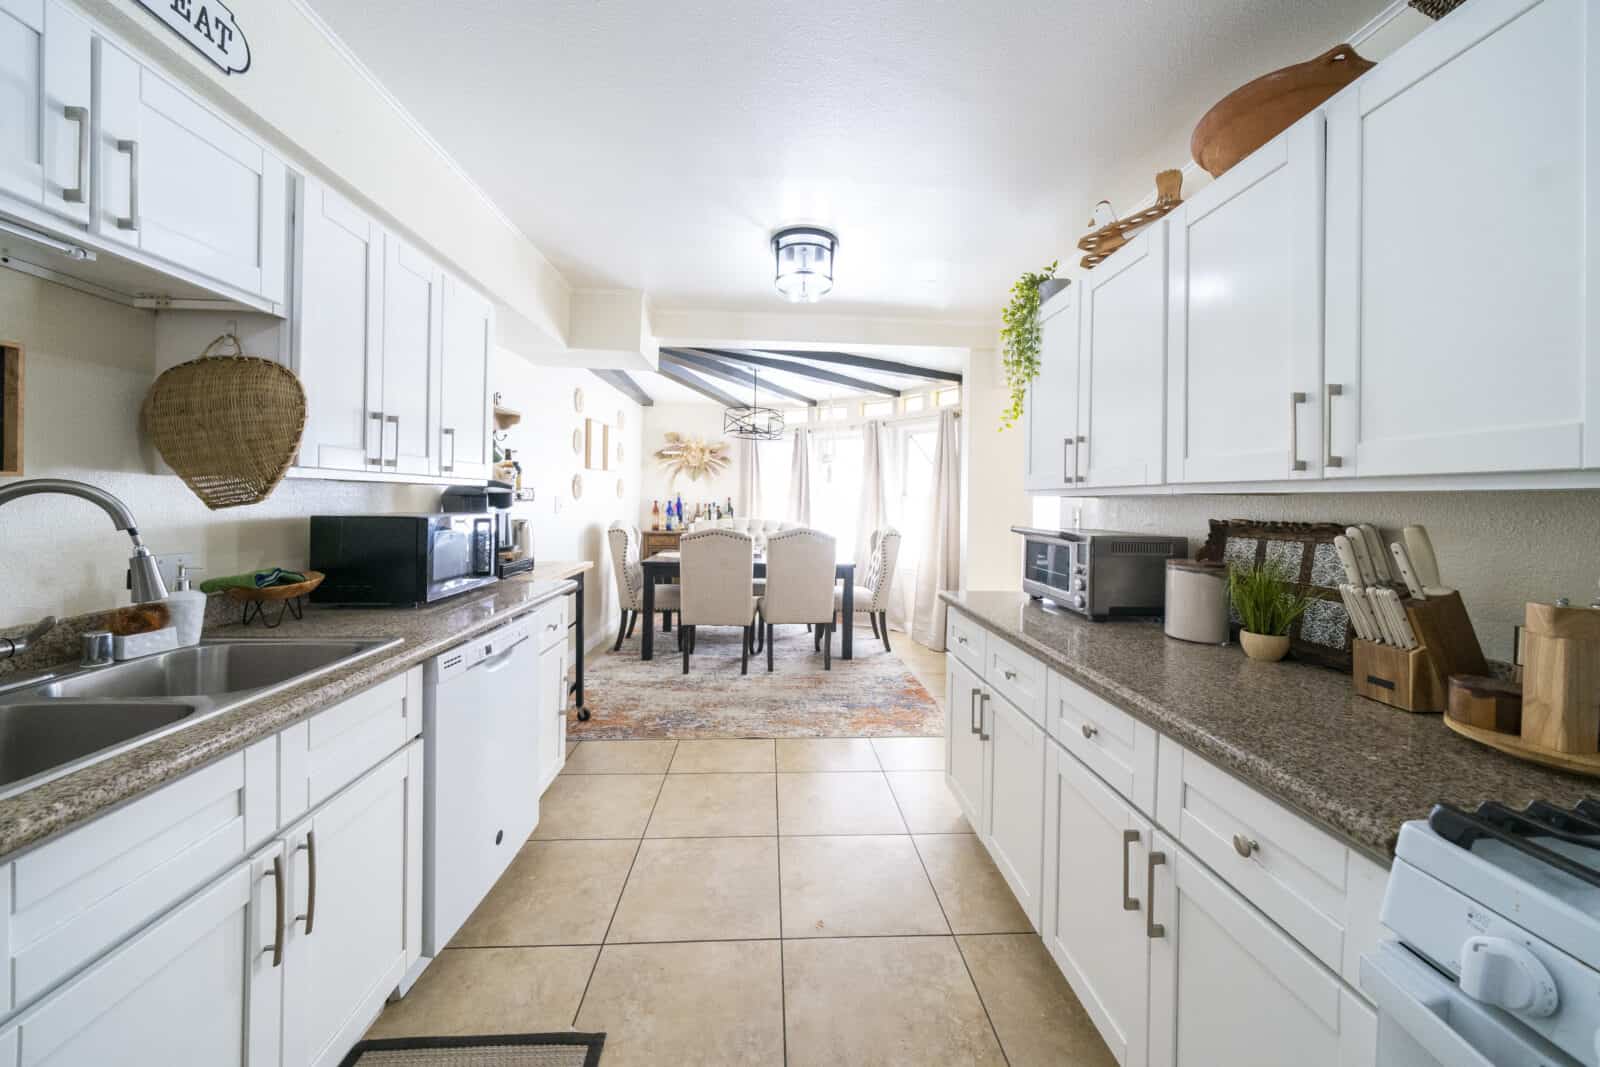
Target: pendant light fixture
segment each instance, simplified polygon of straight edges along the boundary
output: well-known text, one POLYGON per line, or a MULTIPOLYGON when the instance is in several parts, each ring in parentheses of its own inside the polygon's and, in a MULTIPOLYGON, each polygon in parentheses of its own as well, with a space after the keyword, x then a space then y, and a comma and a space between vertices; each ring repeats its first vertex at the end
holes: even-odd
POLYGON ((833 284, 834 261, 839 242, 833 232, 813 226, 791 226, 772 235, 771 242, 775 260, 775 287, 791 303, 815 303, 832 290, 833 284))
POLYGON ((752 405, 725 409, 724 430, 725 435, 748 440, 772 440, 781 437, 784 431, 784 417, 782 412, 776 409, 759 405, 759 370, 752 372, 752 405))

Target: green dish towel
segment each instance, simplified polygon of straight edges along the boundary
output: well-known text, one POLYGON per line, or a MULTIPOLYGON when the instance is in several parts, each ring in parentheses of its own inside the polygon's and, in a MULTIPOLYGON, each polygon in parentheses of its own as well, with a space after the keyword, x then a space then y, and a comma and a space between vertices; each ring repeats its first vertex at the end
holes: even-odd
POLYGON ((202 592, 209 594, 232 588, 253 589, 262 589, 278 585, 297 584, 306 580, 305 575, 299 572, 275 567, 228 576, 214 578, 203 581, 199 587, 202 592))

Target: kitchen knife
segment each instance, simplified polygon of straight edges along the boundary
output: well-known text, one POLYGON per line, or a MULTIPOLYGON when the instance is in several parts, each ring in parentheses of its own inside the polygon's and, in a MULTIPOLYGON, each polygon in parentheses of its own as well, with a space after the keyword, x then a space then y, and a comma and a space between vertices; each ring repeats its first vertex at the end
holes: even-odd
POLYGON ((1345 571, 1347 582, 1353 586, 1359 587, 1363 584, 1361 571, 1350 539, 1343 534, 1335 536, 1333 541, 1336 551, 1345 571))
POLYGON ((1411 561, 1404 545, 1399 542, 1393 542, 1391 546, 1391 552, 1402 579, 1411 597, 1415 599, 1425 599, 1425 593, 1416 577, 1411 561))
POLYGON ((1455 590, 1442 585, 1435 553, 1426 529, 1420 525, 1407 525, 1402 532, 1415 575, 1425 594, 1431 596, 1445 596, 1455 590))
POLYGON ((1377 638, 1363 607, 1359 603, 1356 591, 1357 587, 1349 583, 1341 583, 1338 587, 1353 628, 1358 638, 1371 642, 1376 642, 1377 638))
POLYGON ((1387 619, 1370 590, 1359 587, 1356 591, 1357 602, 1365 613, 1367 620, 1379 643, 1391 645, 1396 644, 1396 636, 1391 632, 1387 619))
POLYGON ((1370 558, 1371 558, 1377 579, 1384 584, 1392 584, 1397 580, 1391 571, 1389 554, 1384 552, 1381 537, 1373 524, 1363 523, 1358 525, 1370 558))
POLYGON ((1379 590, 1376 595, 1389 613, 1389 618, 1400 648, 1408 650, 1413 649, 1417 646, 1417 641, 1408 620, 1403 606, 1400 602, 1397 594, 1392 590, 1379 590))
POLYGON ((1368 553, 1364 536, 1356 526, 1346 528, 1345 534, 1354 553, 1359 568, 1361 579, 1360 584, 1366 587, 1374 586, 1378 581, 1373 562, 1368 553))

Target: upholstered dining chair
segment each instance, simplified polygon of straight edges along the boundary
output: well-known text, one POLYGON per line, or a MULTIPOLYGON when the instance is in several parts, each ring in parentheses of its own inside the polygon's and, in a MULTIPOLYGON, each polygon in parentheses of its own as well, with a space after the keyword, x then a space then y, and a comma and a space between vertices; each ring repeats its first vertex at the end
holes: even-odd
POLYGON ((698 625, 737 626, 743 629, 741 674, 747 674, 754 635, 758 598, 753 594, 753 543, 750 534, 715 528, 688 532, 680 538, 680 642, 683 652, 683 673, 688 674, 698 625))
MULTIPOLYGON (((891 526, 873 532, 870 541, 871 551, 864 583, 856 585, 854 592, 854 609, 857 614, 865 612, 869 615, 874 635, 882 641, 885 651, 891 651, 888 632, 887 615, 901 540, 901 534, 891 526)), ((842 590, 835 589, 835 611, 842 610, 842 590)), ((843 625, 852 625, 854 620, 841 620, 843 625)))
POLYGON ((768 673, 774 669, 774 625, 779 624, 811 624, 819 631, 824 647, 824 667, 830 671, 834 609, 835 538, 814 529, 792 529, 772 534, 768 538, 766 555, 767 577, 766 592, 760 599, 758 610, 760 624, 764 626, 768 673))
MULTIPOLYGON (((638 527, 615 521, 606 530, 621 609, 618 637, 612 651, 617 651, 627 637, 631 637, 643 607, 644 577, 641 556, 642 538, 638 527)), ((662 617, 664 632, 670 630, 672 613, 680 610, 679 586, 663 584, 656 589, 655 605, 662 617)))

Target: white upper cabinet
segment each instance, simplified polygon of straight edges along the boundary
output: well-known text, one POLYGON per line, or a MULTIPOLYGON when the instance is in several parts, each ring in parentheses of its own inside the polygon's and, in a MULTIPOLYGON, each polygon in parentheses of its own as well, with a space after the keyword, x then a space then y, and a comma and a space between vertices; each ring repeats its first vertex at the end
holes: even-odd
POLYGON ((1079 355, 1078 478, 1080 487, 1152 486, 1163 482, 1167 255, 1167 229, 1164 220, 1147 227, 1089 274, 1084 283, 1082 341, 1079 355))
POLYGON ((489 301, 453 277, 445 277, 443 295, 440 473, 461 477, 490 477, 493 464, 489 416, 489 363, 493 334, 493 310, 489 301))
POLYGON ((1024 414, 1025 454, 1025 489, 1031 492, 1064 492, 1074 484, 1078 411, 1078 354, 1080 315, 1080 285, 1074 284, 1052 296, 1040 310, 1041 347, 1039 373, 1029 387, 1024 414))
POLYGON ((1323 465, 1320 443, 1322 367, 1324 120, 1316 111, 1240 163, 1169 216, 1167 476, 1174 483, 1235 482, 1320 477, 1323 465))
POLYGON ((22 207, 24 215, 40 209, 82 227, 88 224, 91 156, 91 29, 81 17, 57 3, 38 0, 0 0, 0 95, 0 195, 22 207))
POLYGON ((433 474, 439 472, 441 443, 439 428, 442 273, 430 260, 390 233, 386 238, 383 311, 382 468, 396 473, 433 474))
POLYGON ((379 451, 382 421, 384 234, 374 221, 322 184, 308 178, 302 182, 298 207, 293 339, 294 367, 306 389, 308 411, 299 460, 301 466, 353 470, 381 470, 379 451))
POLYGON ((101 238, 125 245, 177 267, 275 303, 284 300, 287 182, 284 164, 278 157, 103 37, 95 40, 98 106, 93 228, 101 238))
POLYGON ((1328 218, 1327 383, 1344 392, 1333 400, 1332 452, 1343 461, 1329 476, 1557 470, 1600 465, 1600 186, 1600 78, 1600 10, 1589 0, 1501 0, 1468 4, 1432 26, 1328 104, 1328 218))

